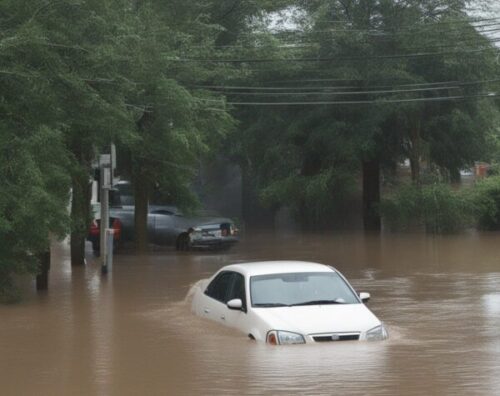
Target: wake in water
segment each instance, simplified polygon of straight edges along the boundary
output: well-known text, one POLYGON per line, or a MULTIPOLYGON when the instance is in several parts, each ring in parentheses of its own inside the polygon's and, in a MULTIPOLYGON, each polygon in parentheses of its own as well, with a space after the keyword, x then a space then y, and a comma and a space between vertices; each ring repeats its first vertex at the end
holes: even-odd
POLYGON ((165 306, 157 309, 150 309, 139 314, 149 320, 155 321, 158 325, 164 327, 168 332, 172 332, 177 335, 182 335, 182 338, 193 339, 197 339, 201 337, 205 339, 210 338, 215 342, 221 342, 223 337, 242 338, 242 334, 235 330, 203 318, 196 316, 191 310, 191 305, 194 294, 197 288, 205 281, 202 279, 192 284, 183 300, 174 302, 167 302, 165 306))
POLYGON ((206 281, 206 280, 203 279, 198 281, 193 284, 191 284, 190 288, 183 301, 185 303, 191 305, 192 299, 197 288, 201 286, 202 283, 206 281))

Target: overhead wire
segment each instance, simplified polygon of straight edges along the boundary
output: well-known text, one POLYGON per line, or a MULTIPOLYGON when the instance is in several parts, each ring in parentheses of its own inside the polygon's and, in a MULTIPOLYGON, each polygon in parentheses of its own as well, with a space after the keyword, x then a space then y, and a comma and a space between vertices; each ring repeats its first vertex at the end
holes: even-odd
POLYGON ((374 28, 362 29, 349 26, 342 28, 316 29, 312 26, 299 29, 287 29, 265 30, 239 33, 242 37, 249 35, 253 36, 262 34, 267 35, 269 34, 279 36, 284 36, 288 34, 292 35, 296 34, 300 35, 313 33, 318 34, 341 32, 357 33, 374 35, 379 36, 393 36, 410 35, 426 33, 436 33, 436 31, 443 33, 450 33, 461 32, 464 28, 469 27, 477 29, 481 29, 498 26, 500 21, 477 24, 477 25, 464 22, 465 25, 461 27, 454 27, 442 29, 435 29, 440 26, 437 24, 429 24, 416 27, 415 26, 399 28, 396 30, 388 30, 381 28, 374 28))
MULTIPOLYGON (((364 61, 374 59, 397 59, 423 57, 446 55, 481 52, 491 50, 499 50, 496 48, 491 47, 468 49, 464 49, 445 51, 426 52, 425 50, 432 48, 432 47, 421 48, 424 52, 419 52, 403 54, 371 55, 367 56, 333 57, 285 58, 234 58, 230 59, 204 58, 170 58, 169 61, 175 62, 198 63, 196 62, 223 63, 264 63, 287 62, 328 62, 359 61, 364 61)), ((500 38, 495 38, 497 39, 488 40, 485 44, 499 42, 500 38)), ((439 46, 439 48, 447 48, 450 46, 439 46)), ((416 48, 411 49, 416 51, 416 48)))
MULTIPOLYGON (((475 46, 486 46, 491 45, 490 48, 494 50, 499 49, 497 44, 500 39, 500 35, 492 35, 494 36, 483 36, 482 38, 472 39, 458 39, 455 44, 445 44, 445 43, 426 46, 427 47, 407 47, 406 50, 413 51, 428 51, 436 49, 455 49, 460 45, 467 45, 470 49, 474 49, 475 46)), ((278 47, 281 50, 290 50, 289 55, 295 50, 320 49, 325 48, 325 44, 311 40, 303 43, 289 43, 285 45, 248 47, 238 47, 242 50, 263 50, 267 51, 278 47)), ((398 45, 398 42, 387 41, 388 45, 398 45)), ((384 43, 382 42, 372 42, 370 43, 366 42, 368 44, 375 45, 384 43)), ((223 52, 214 52, 218 55, 223 55, 223 52)), ((203 60, 206 58, 187 58, 190 59, 196 59, 203 60)), ((360 46, 364 44, 364 42, 359 41, 360 46)), ((234 64, 238 60, 236 57, 234 64)), ((500 28, 497 32, 500 34, 500 28)), ((285 51, 280 53, 284 55, 285 51)), ((456 51, 460 51, 463 49, 459 49, 456 51)), ((211 58, 206 60, 211 60, 211 58)))
MULTIPOLYGON (((478 23, 481 24, 493 23, 492 21, 500 20, 500 16, 496 18, 471 18, 448 21, 437 21, 421 23, 417 23, 410 25, 403 25, 400 27, 400 31, 406 30, 409 31, 422 30, 432 26, 447 25, 454 25, 463 24, 473 26, 478 23)), ((261 31, 256 30, 249 32, 242 32, 240 31, 236 32, 228 30, 222 30, 221 33, 229 34, 235 36, 239 35, 264 33, 267 34, 273 30, 269 30, 261 31)), ((339 23, 342 23, 352 29, 352 21, 339 21, 339 23)), ((356 29, 360 31, 367 30, 375 30, 373 27, 368 29, 356 29)), ((274 31, 280 32, 281 30, 277 27, 274 31)))
MULTIPOLYGON (((351 57, 337 57, 323 58, 319 57, 309 58, 299 58, 295 57, 291 58, 269 59, 267 58, 233 59, 192 58, 184 57, 170 58, 169 61, 174 62, 195 62, 199 63, 203 62, 224 63, 259 63, 282 62, 322 62, 363 61, 373 59, 393 59, 415 57, 426 57, 450 54, 467 53, 472 53, 490 50, 491 47, 476 49, 460 49, 452 51, 435 51, 428 53, 431 48, 435 49, 456 48, 456 45, 449 45, 439 44, 434 46, 430 46, 423 48, 410 48, 410 50, 427 51, 424 53, 419 52, 417 53, 367 56, 351 57)), ((480 43, 474 39, 462 40, 460 44, 467 43, 476 43, 480 45, 484 45, 493 44, 500 41, 500 38, 484 36, 487 39, 480 43)), ((279 48, 298 49, 308 46, 306 43, 298 43, 279 44, 279 48)), ((230 48, 265 48, 265 45, 253 47, 246 47, 237 45, 230 48)), ((257 69, 251 69, 247 67, 245 70, 258 72, 267 71, 261 67, 257 69)), ((490 34, 500 30, 500 29, 491 29, 490 34)), ((319 44, 312 42, 309 46, 316 46, 319 44)), ((303 73, 307 71, 302 69, 303 73)), ((496 50, 493 46, 491 49, 496 50)))
MULTIPOLYGON (((412 35, 418 33, 435 33, 436 31, 429 28, 436 26, 430 25, 423 29, 413 29, 395 30, 393 31, 381 29, 355 29, 348 27, 344 29, 326 29, 322 30, 310 29, 306 29, 282 30, 274 32, 273 34, 308 34, 337 33, 335 32, 344 33, 348 32, 351 33, 364 33, 377 36, 389 36, 412 35)), ((491 23, 479 25, 469 25, 469 27, 476 28, 489 28, 498 26, 500 22, 494 22, 496 23, 491 23)), ((463 31, 463 27, 459 28, 439 30, 440 33, 451 33, 463 31)))
MULTIPOLYGON (((339 81, 346 82, 344 81, 355 82, 364 82, 367 80, 360 79, 356 79, 322 78, 318 78, 316 79, 304 79, 282 80, 273 80, 273 83, 285 83, 308 82, 332 82, 339 81)), ((440 82, 420 83, 414 83, 386 85, 377 85, 373 86, 371 85, 368 87, 383 88, 397 87, 412 86, 428 86, 448 84, 455 84, 460 82, 456 80, 451 80, 449 81, 440 82)), ((492 80, 482 80, 476 82, 485 82, 500 81, 500 79, 496 79, 492 80)), ((349 86, 354 89, 360 86, 349 86)), ((321 88, 321 86, 311 86, 316 87, 321 88)), ((388 81, 387 79, 382 81, 388 81)))
MULTIPOLYGON (((374 88, 392 88, 415 87, 435 87, 440 85, 447 89, 450 86, 466 86, 500 82, 500 78, 498 79, 494 79, 470 81, 459 81, 455 80, 439 82, 419 83, 400 84, 392 85, 379 85, 363 87, 355 86, 321 86, 323 87, 313 86, 278 87, 262 86, 238 86, 216 85, 195 85, 196 88, 214 89, 219 90, 216 92, 221 92, 231 90, 248 90, 253 91, 257 90, 270 91, 283 91, 298 90, 321 89, 325 90, 330 89, 359 89, 361 88, 366 89, 371 87, 374 88)), ((290 80, 287 82, 298 82, 295 80, 290 80)), ((364 81, 362 80, 348 80, 351 81, 364 81)))
MULTIPOLYGON (((466 18, 450 20, 430 20, 430 22, 427 22, 428 20, 416 24, 418 25, 424 26, 429 24, 436 25, 451 25, 465 23, 476 23, 492 21, 496 20, 500 20, 500 17, 481 18, 470 17, 466 18)), ((346 24, 351 23, 350 21, 340 20, 331 20, 319 19, 320 22, 325 23, 333 23, 346 24)))
MULTIPOLYGON (((298 41, 294 41, 282 42, 278 44, 266 43, 256 43, 256 45, 228 45, 219 47, 215 49, 241 48, 242 49, 256 49, 270 47, 278 47, 282 49, 298 49, 310 46, 310 47, 319 45, 317 41, 313 40, 303 41, 305 40, 298 41)), ((486 23, 471 26, 479 30, 476 30, 492 43, 498 42, 498 38, 494 34, 500 32, 500 22, 486 23)), ((427 30, 431 33, 437 33, 428 29, 436 24, 433 24, 422 29, 403 31, 389 32, 381 30, 377 30, 377 34, 373 34, 378 40, 410 34, 413 35, 417 32, 424 32, 427 30)), ((373 32, 373 29, 366 30, 347 28, 345 29, 318 31, 311 30, 310 32, 288 30, 284 30, 280 32, 296 32, 302 34, 318 34, 318 32, 324 32, 331 33, 336 31, 349 33, 354 32, 373 32)), ((455 33, 460 33, 460 30, 455 29, 441 30, 440 34, 455 33)), ((450 47, 442 44, 433 46, 435 48, 450 47)), ((499 20, 500 18, 489 18, 484 21, 499 20)), ((461 41, 476 42, 476 39, 469 39, 461 41)), ((259 32, 253 32, 252 35, 259 34, 259 32)), ((190 48, 197 48, 196 45, 190 48)), ((261 32, 265 34, 270 32, 261 32)), ((462 21, 466 23, 469 21, 462 21)))
POLYGON ((287 102, 226 102, 226 104, 234 106, 294 106, 301 105, 299 106, 318 105, 354 105, 377 104, 395 104, 400 103, 423 102, 437 102, 448 101, 463 100, 475 98, 495 98, 500 96, 498 93, 490 93, 486 94, 453 96, 440 97, 424 98, 400 99, 367 100, 355 101, 317 101, 287 102))
MULTIPOLYGON (((227 111, 225 105, 238 106, 287 106, 332 105, 362 105, 377 104, 375 105, 388 104, 408 103, 417 102, 433 102, 456 101, 478 98, 495 98, 500 97, 500 93, 494 92, 479 94, 471 95, 463 95, 432 97, 416 98, 396 99, 379 99, 367 100, 345 101, 321 101, 265 102, 228 102, 223 99, 217 100, 195 97, 193 98, 201 102, 217 102, 225 106, 221 108, 211 107, 206 107, 200 110, 217 111, 227 111)), ((148 112, 152 105, 126 104, 126 106, 136 108, 148 112)))
MULTIPOLYGON (((214 49, 222 51, 228 49, 255 49, 270 48, 293 49, 305 48, 320 45, 320 42, 315 40, 308 40, 306 41, 282 41, 278 44, 269 42, 257 43, 253 45, 246 45, 242 44, 234 45, 228 45, 215 47, 214 49)), ((483 37, 489 40, 494 40, 497 38, 488 36, 487 34, 491 35, 491 34, 500 32, 500 24, 497 24, 494 28, 477 32, 483 35, 483 37)), ((376 37, 378 41, 390 41, 392 36, 386 35, 374 35, 371 37, 376 37)), ((478 38, 471 38, 461 41, 472 42, 476 42, 482 38, 476 37, 478 38)), ((186 47, 185 49, 190 49, 207 48, 204 46, 195 46, 186 47)), ((350 32, 346 30, 345 32, 350 32)))
POLYGON ((306 96, 310 95, 315 96, 315 95, 322 96, 339 96, 362 95, 385 94, 423 92, 450 90, 456 90, 461 88, 457 86, 442 86, 444 87, 422 88, 402 90, 382 90, 368 91, 332 92, 319 91, 307 92, 225 92, 226 95, 249 96, 306 96))

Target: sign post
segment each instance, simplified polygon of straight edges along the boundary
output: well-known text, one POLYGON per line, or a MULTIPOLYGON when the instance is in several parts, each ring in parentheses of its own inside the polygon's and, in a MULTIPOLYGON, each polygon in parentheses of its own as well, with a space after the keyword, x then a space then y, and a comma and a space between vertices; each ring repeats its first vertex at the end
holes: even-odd
POLYGON ((103 274, 107 274, 111 267, 108 263, 112 263, 113 247, 113 234, 110 230, 109 217, 109 192, 113 187, 113 172, 116 166, 116 151, 113 143, 111 146, 111 154, 101 154, 99 158, 100 178, 101 182, 100 191, 101 202, 100 209, 101 213, 100 230, 100 245, 101 269, 103 274))

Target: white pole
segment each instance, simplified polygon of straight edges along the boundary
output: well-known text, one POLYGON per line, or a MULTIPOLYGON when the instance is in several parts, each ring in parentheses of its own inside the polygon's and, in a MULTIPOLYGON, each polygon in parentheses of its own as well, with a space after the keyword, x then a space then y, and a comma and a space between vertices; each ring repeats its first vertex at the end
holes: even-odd
POLYGON ((101 203, 100 207, 101 211, 100 234, 100 252, 102 273, 107 273, 107 256, 109 252, 107 248, 108 242, 106 237, 106 233, 109 228, 109 191, 111 187, 111 159, 109 154, 100 155, 101 183, 101 203))

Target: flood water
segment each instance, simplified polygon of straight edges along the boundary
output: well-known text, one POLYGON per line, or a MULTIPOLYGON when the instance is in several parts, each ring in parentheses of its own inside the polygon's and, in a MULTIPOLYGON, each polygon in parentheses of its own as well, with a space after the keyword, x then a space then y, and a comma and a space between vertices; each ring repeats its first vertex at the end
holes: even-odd
POLYGON ((144 257, 122 252, 115 256, 113 273, 103 278, 98 262, 89 251, 87 267, 70 268, 68 246, 64 243, 54 244, 49 293, 39 295, 28 289, 21 304, 0 307, 0 395, 381 395, 500 395, 500 234, 465 234, 452 236, 396 235, 370 236, 355 233, 328 236, 248 237, 234 249, 225 253, 193 252, 178 254, 168 249, 156 250, 144 257), (198 318, 190 314, 188 294, 191 285, 229 263, 268 259, 295 259, 321 262, 333 265, 343 272, 357 290, 371 292, 372 298, 368 306, 387 326, 391 338, 384 342, 335 342, 324 344, 274 347, 252 341, 244 335, 198 318))

